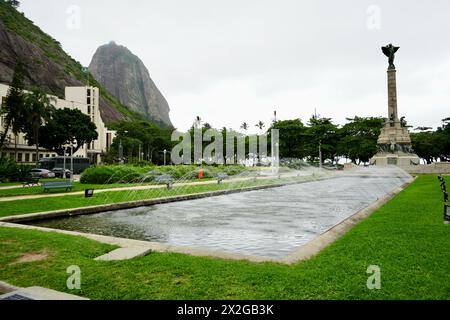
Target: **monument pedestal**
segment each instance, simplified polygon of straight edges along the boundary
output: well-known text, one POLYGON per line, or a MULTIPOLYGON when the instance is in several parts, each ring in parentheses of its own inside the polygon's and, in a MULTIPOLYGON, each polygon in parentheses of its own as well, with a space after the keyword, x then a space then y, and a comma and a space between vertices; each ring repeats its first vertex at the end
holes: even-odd
POLYGON ((398 116, 397 98, 396 72, 395 67, 390 67, 388 70, 388 97, 389 119, 382 130, 378 140, 378 147, 379 151, 371 160, 372 165, 382 166, 395 165, 401 167, 407 167, 420 164, 420 158, 413 152, 411 138, 408 130, 398 116))
POLYGON ((421 162, 417 155, 409 153, 384 153, 380 152, 374 156, 371 160, 372 165, 380 166, 384 166, 393 165, 401 167, 406 168, 413 165, 417 165, 421 162))

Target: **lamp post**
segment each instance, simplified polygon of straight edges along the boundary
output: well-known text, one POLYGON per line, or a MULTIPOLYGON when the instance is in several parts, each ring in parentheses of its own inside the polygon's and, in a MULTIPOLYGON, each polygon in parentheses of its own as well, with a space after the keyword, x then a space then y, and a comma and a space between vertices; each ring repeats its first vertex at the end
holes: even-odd
MULTIPOLYGON (((72 143, 70 147, 71 149, 70 155, 71 159, 71 170, 70 179, 73 180, 73 145, 72 143)), ((65 173, 64 174, 65 176, 65 173)))
POLYGON ((122 165, 124 163, 123 156, 123 147, 122 140, 120 140, 119 147, 119 160, 122 165))
POLYGON ((166 166, 166 160, 167 150, 166 149, 163 151, 164 155, 164 166, 166 166))
POLYGON ((322 169, 322 162, 323 158, 322 151, 322 142, 320 139, 319 144, 319 168, 322 169))
POLYGON ((121 136, 119 147, 119 155, 120 163, 123 164, 124 164, 124 156, 123 151, 122 136, 127 134, 129 133, 126 129, 121 136))

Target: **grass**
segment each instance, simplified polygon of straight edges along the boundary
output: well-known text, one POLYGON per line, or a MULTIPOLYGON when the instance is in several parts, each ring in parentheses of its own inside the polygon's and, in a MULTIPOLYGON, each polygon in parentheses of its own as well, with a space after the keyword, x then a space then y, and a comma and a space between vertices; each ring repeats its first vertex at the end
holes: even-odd
POLYGON ((443 226, 442 197, 436 177, 422 176, 406 190, 313 259, 290 266, 269 263, 263 264, 186 256, 181 254, 157 253, 127 261, 109 262, 97 262, 92 259, 109 251, 112 247, 81 238, 58 234, 16 229, 0 228, 0 279, 23 287, 38 285, 95 299, 449 299, 450 287, 450 275, 448 271, 450 258, 450 226, 443 226), (79 265, 82 273, 82 290, 69 291, 66 287, 66 268, 72 265, 79 265), (382 290, 368 290, 366 286, 367 276, 366 271, 369 265, 377 265, 381 268, 382 290), (21 254, 46 250, 51 255, 47 260, 30 263, 14 264, 21 254))
MULTIPOLYGON (((70 194, 70 193, 83 191, 86 189, 94 189, 96 190, 111 189, 133 187, 137 187, 155 185, 155 183, 127 183, 105 184, 83 184, 79 182, 74 182, 73 184, 74 188, 70 191, 66 191, 65 189, 55 189, 44 192, 43 188, 39 186, 27 187, 22 187, 22 183, 15 183, 0 185, 5 187, 10 186, 18 186, 18 188, 8 189, 0 189, 0 198, 31 195, 58 194, 70 194)), ((205 178, 200 180, 196 179, 191 181, 185 183, 191 183, 198 182, 213 181, 214 179, 205 178)), ((49 181, 57 181, 62 179, 45 179, 40 182, 49 181)))
POLYGON ((84 199, 84 195, 64 195, 57 197, 48 197, 35 199, 17 200, 0 202, 0 217, 4 217, 23 214, 60 210, 110 204, 123 202, 153 199, 180 195, 200 193, 216 191, 239 187, 249 187, 269 184, 280 183, 280 180, 259 180, 257 181, 242 181, 236 184, 228 183, 221 184, 195 185, 188 185, 174 188, 170 190, 166 188, 141 190, 113 191, 95 194, 93 198, 84 199))
MULTIPOLYGON (((52 194, 56 193, 59 194, 69 194, 75 192, 83 191, 86 189, 110 189, 126 187, 135 187, 149 185, 151 184, 129 184, 131 183, 123 184, 93 184, 82 184, 79 182, 74 182, 72 191, 68 192, 66 190, 62 189, 51 190, 44 192, 42 187, 38 186, 28 187, 22 187, 20 184, 18 188, 0 190, 0 198, 9 197, 31 195, 38 195, 51 193, 52 194)), ((56 181, 58 180, 52 179, 51 181, 56 181)))

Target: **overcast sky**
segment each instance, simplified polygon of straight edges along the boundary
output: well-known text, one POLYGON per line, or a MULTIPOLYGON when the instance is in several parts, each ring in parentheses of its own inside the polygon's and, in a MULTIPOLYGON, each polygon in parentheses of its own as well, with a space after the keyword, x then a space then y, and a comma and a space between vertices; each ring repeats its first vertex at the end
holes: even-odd
POLYGON ((276 109, 280 119, 300 118, 306 123, 316 107, 320 115, 333 118, 340 124, 345 123, 345 118, 355 116, 388 116, 386 78, 387 60, 379 48, 391 42, 401 47, 396 59, 399 103, 399 112, 413 126, 439 126, 441 118, 450 117, 450 43, 447 39, 450 28, 450 0, 418 1, 397 0, 389 1, 342 0, 338 1, 264 0, 132 0, 22 0, 20 10, 46 32, 62 43, 64 50, 87 67, 97 47, 113 40, 127 47, 144 61, 152 78, 168 101, 171 108, 171 119, 177 128, 184 130, 191 126, 196 115, 217 127, 239 128, 244 121, 254 126, 260 119, 269 124, 276 109))

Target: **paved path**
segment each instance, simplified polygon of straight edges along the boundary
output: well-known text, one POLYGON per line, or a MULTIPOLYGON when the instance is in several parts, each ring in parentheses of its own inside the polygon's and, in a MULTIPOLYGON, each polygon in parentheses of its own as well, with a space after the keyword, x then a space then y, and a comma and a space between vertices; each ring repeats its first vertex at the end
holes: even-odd
POLYGON ((23 188, 23 185, 11 185, 13 186, 8 186, 0 187, 0 190, 5 190, 14 189, 23 188))

